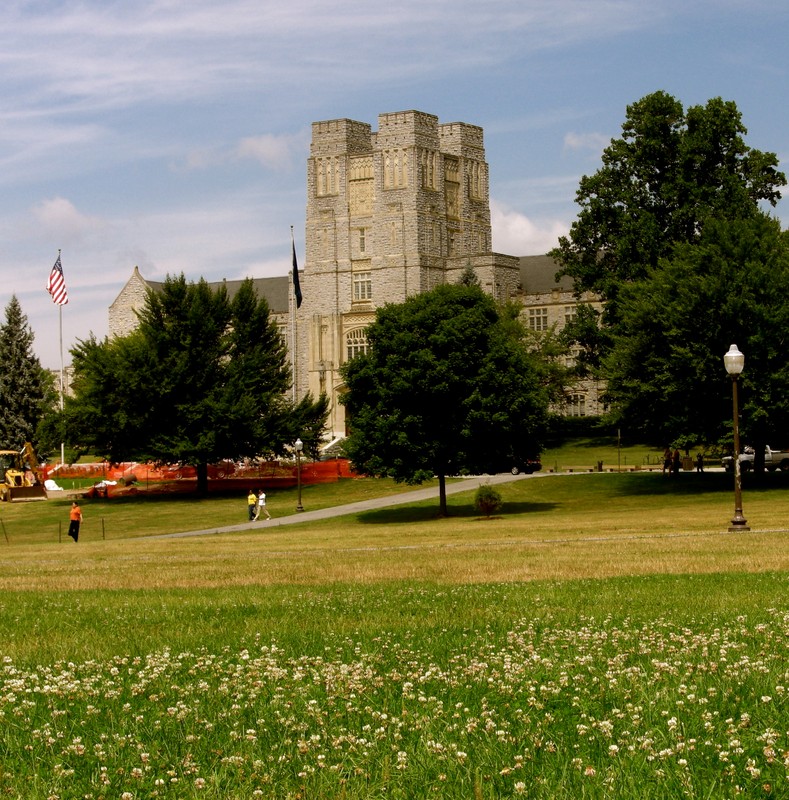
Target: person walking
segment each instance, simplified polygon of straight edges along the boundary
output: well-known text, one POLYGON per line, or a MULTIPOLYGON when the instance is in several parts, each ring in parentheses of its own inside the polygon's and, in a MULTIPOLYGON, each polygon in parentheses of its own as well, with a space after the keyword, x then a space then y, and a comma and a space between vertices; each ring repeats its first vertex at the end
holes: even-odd
POLYGON ((257 502, 257 511, 254 519, 257 520, 259 519, 261 513, 265 514, 266 519, 270 520, 271 518, 266 506, 266 496, 265 492, 261 489, 258 495, 257 502))
POLYGON ((83 519, 81 509, 77 502, 78 501, 73 501, 70 513, 70 521, 68 535, 74 540, 75 544, 78 540, 80 525, 83 519))
POLYGON ((665 475, 668 473, 670 474, 672 465, 672 451, 669 445, 664 449, 663 459, 663 463, 662 474, 665 475))
POLYGON ((257 504, 258 498, 256 492, 252 489, 250 489, 247 499, 248 507, 248 518, 251 522, 256 518, 257 504))

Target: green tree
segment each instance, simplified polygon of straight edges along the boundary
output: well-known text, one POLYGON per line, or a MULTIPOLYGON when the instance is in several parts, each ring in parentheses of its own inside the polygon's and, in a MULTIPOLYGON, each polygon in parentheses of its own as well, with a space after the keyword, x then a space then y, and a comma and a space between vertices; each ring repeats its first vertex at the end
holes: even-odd
POLYGON ((12 449, 20 449, 28 440, 38 449, 38 426, 55 399, 52 377, 42 368, 39 360, 33 351, 34 336, 15 294, 5 308, 5 320, 0 329, 0 446, 12 449))
POLYGON ((93 337, 80 343, 72 352, 75 376, 73 382, 74 398, 67 402, 66 421, 73 438, 92 446, 111 460, 150 459, 160 462, 179 462, 196 466, 199 492, 207 490, 207 465, 223 458, 257 457, 264 454, 281 453, 299 436, 313 449, 323 430, 328 399, 307 397, 297 404, 286 398, 291 384, 286 348, 264 298, 258 298, 251 281, 245 281, 231 302, 224 287, 213 292, 206 282, 187 283, 183 275, 166 279, 159 292, 149 292, 138 329, 128 336, 99 342, 93 337))
POLYGON ((381 307, 368 331, 369 352, 347 362, 342 369, 347 388, 342 400, 348 411, 351 431, 344 448, 357 468, 370 474, 392 476, 396 481, 414 484, 438 476, 440 491, 440 514, 447 516, 445 476, 467 472, 498 472, 513 453, 536 458, 546 422, 547 399, 536 363, 503 320, 492 298, 474 285, 444 285, 400 303, 381 307))
POLYGON ((745 219, 757 213, 760 201, 775 205, 787 178, 777 168, 777 156, 749 148, 742 138, 747 132, 735 103, 716 98, 684 111, 680 101, 660 90, 628 106, 621 138, 614 139, 602 154, 602 167, 593 175, 582 178, 575 198, 581 209, 568 237, 562 237, 552 255, 561 265, 560 273, 573 277, 577 292, 595 291, 605 303, 604 323, 618 320, 617 299, 621 287, 647 276, 679 244, 696 242, 709 219, 745 219))
POLYGON ((731 424, 731 386, 721 358, 733 342, 746 354, 746 367, 740 381, 743 434, 761 455, 768 440, 782 441, 789 426, 789 365, 786 354, 789 319, 789 237, 775 220, 760 213, 747 219, 707 222, 698 243, 681 245, 646 278, 621 290, 619 333, 602 367, 609 380, 608 392, 623 425, 657 442, 670 442, 680 435, 695 441, 716 441, 725 435, 731 424))

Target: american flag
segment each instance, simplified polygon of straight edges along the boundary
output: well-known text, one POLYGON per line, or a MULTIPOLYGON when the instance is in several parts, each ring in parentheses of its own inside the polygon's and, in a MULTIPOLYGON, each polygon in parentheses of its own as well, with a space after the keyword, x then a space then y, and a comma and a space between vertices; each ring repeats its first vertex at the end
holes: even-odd
POLYGON ((54 303, 58 305, 64 305, 68 303, 68 296, 61 262, 60 253, 50 273, 46 288, 52 297, 54 303))

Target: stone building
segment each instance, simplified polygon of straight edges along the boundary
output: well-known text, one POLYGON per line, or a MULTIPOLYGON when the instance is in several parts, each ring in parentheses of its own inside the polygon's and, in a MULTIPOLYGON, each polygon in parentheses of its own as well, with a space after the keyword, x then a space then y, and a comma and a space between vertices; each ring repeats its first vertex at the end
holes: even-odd
MULTIPOLYGON (((143 307, 148 290, 158 291, 163 282, 146 280, 140 272, 136 265, 131 276, 109 308, 109 336, 124 336, 137 327, 137 312, 143 307)), ((259 296, 266 297, 271 311, 284 337, 289 336, 289 281, 286 276, 252 279, 259 296)), ((225 280, 207 284, 213 288, 225 287, 231 300, 242 284, 242 280, 225 280)))
MULTIPOLYGON (((481 127, 461 122, 441 123, 436 116, 417 111, 379 114, 377 132, 369 124, 344 118, 314 123, 308 163, 305 243, 306 259, 299 269, 303 303, 296 310, 288 277, 256 279, 256 288, 267 298, 292 354, 294 395, 327 393, 331 400, 329 429, 335 439, 344 435, 346 427, 344 408, 336 401, 343 387, 339 367, 348 359, 367 349, 366 330, 379 306, 446 283, 457 282, 466 268, 474 270, 483 288, 501 301, 517 298, 524 304, 524 319, 536 331, 562 326, 577 304, 568 282, 555 282, 556 265, 547 255, 521 258, 492 252, 488 173, 481 127)), ((148 288, 156 290, 158 284, 145 280, 136 269, 110 309, 110 334, 128 333, 136 323, 135 309, 141 306, 148 288)), ((598 414, 597 387, 589 383, 570 394, 566 413, 598 414)), ((230 292, 239 281, 225 283, 230 292)))

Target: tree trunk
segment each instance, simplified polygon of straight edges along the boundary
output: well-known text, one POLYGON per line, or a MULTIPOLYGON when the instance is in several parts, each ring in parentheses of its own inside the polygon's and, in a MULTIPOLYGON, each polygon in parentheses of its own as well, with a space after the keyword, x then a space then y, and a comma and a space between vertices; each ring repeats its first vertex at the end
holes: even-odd
POLYGON ((449 516, 448 513, 446 495, 446 486, 445 475, 442 474, 438 475, 439 483, 440 514, 441 517, 445 517, 449 516))
POLYGON ((197 494, 201 496, 206 496, 208 493, 208 467, 207 463, 201 463, 196 465, 197 487, 197 494))

